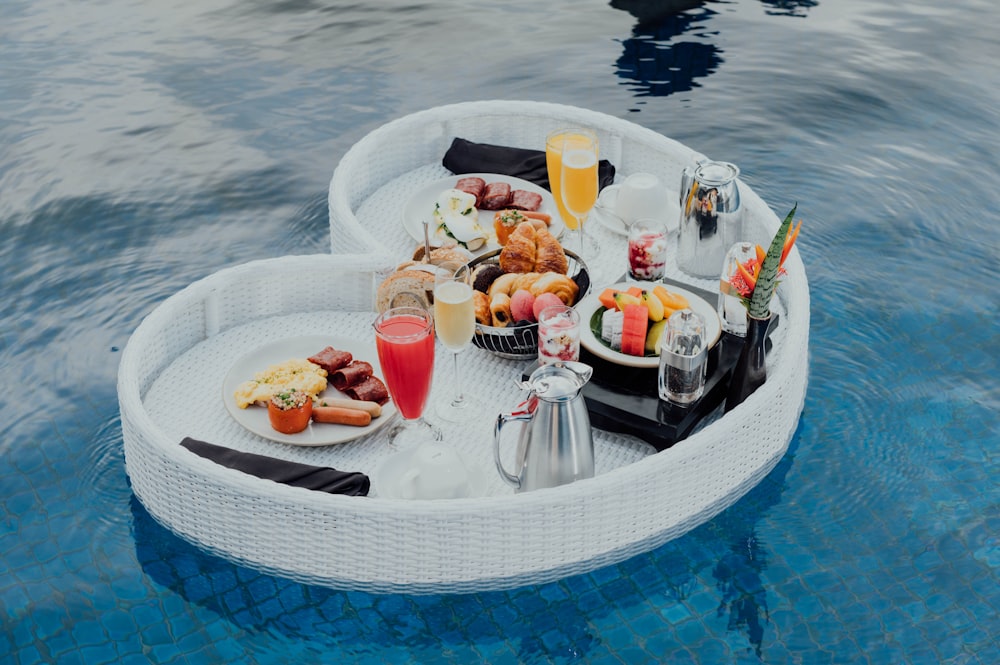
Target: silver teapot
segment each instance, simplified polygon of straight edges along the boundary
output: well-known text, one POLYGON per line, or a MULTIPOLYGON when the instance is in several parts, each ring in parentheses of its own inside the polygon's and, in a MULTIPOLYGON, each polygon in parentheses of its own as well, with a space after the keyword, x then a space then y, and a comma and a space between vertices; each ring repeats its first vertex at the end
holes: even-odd
POLYGON ((722 270, 726 253, 731 245, 743 239, 743 223, 738 182, 739 170, 735 164, 705 160, 698 162, 696 166, 685 168, 682 174, 680 190, 680 213, 678 251, 678 267, 688 275, 706 278, 718 278, 722 270))
POLYGON ((521 383, 521 388, 529 391, 528 398, 512 413, 499 415, 494 429, 494 454, 496 466, 502 478, 520 492, 561 485, 594 476, 594 451, 592 433, 588 412, 581 390, 591 377, 593 370, 589 365, 573 361, 541 365, 532 373, 528 380, 521 383), (521 423, 516 454, 516 468, 513 474, 504 469, 500 456, 500 441, 502 428, 511 421, 521 423))

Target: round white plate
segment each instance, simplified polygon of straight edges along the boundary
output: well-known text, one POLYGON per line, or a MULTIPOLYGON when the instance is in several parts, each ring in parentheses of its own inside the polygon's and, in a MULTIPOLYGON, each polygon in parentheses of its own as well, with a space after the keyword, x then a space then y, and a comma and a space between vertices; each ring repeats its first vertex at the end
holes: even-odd
MULTIPOLYGON (((412 459, 420 446, 414 446, 399 451, 383 459, 372 473, 371 478, 377 496, 382 498, 403 499, 407 498, 404 494, 400 481, 405 473, 413 466, 412 459)), ((464 496, 455 498, 471 498, 483 496, 486 488, 487 480, 484 470, 473 464, 469 460, 461 451, 455 451, 462 460, 468 472, 468 480, 469 492, 464 496)))
MULTIPOLYGON (((382 427, 392 420, 397 410, 391 400, 382 406, 382 414, 365 427, 311 422, 304 431, 294 434, 283 434, 273 429, 270 425, 267 409, 255 405, 242 410, 236 405, 234 394, 237 386, 271 365, 281 363, 294 358, 308 358, 329 346, 349 352, 357 359, 366 361, 373 365, 375 376, 382 377, 375 345, 350 338, 333 335, 312 335, 284 339, 269 343, 247 353, 234 363, 223 381, 223 401, 232 417, 246 429, 267 439, 299 446, 321 446, 345 442, 364 436, 382 427)), ((319 395, 331 398, 347 398, 345 394, 328 385, 327 389, 319 395)))
MULTIPOLYGON (((542 195, 542 203, 537 211, 551 215, 550 231, 557 239, 561 236, 565 228, 552 195, 549 191, 530 182, 519 178, 499 174, 479 173, 471 173, 452 176, 429 183, 412 194, 402 210, 402 221, 404 228, 411 237, 420 243, 424 242, 423 220, 429 221, 430 243, 432 247, 440 246, 444 241, 433 233, 436 227, 433 218, 434 204, 441 192, 454 187, 461 178, 472 177, 482 178, 487 184, 495 182, 504 182, 510 185, 512 189, 522 189, 542 195)), ((472 254, 477 255, 500 248, 493 227, 494 210, 479 210, 478 223, 490 234, 487 243, 472 254)))
MULTIPOLYGON (((622 218, 615 213, 615 206, 619 189, 604 188, 601 192, 595 205, 590 215, 590 219, 595 219, 604 227, 619 235, 628 236, 628 227, 622 218)), ((666 222, 668 232, 676 231, 679 227, 679 217, 680 211, 677 202, 671 198, 663 214, 663 218, 666 222)))
MULTIPOLYGON (((626 366, 644 368, 658 368, 659 356, 641 357, 624 354, 613 350, 593 334, 590 325, 591 318, 597 310, 605 308, 598 299, 601 292, 608 286, 594 290, 576 306, 581 318, 581 345, 596 356, 614 363, 626 366)), ((718 341, 721 335, 721 323, 715 307, 702 298, 687 290, 673 285, 665 285, 669 291, 683 296, 688 300, 690 308, 704 317, 706 325, 706 336, 709 341, 707 348, 712 348, 718 341)), ((646 290, 652 289, 657 283, 645 282, 622 282, 610 286, 610 288, 623 291, 633 285, 646 290)))

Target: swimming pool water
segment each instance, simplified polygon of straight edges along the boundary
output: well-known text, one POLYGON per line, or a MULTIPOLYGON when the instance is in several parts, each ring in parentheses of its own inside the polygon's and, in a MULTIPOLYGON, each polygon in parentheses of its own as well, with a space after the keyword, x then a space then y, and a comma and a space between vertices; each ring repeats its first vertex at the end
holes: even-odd
POLYGON ((571 663, 1000 663, 1000 524, 996 266, 1000 260, 1000 173, 995 142, 1000 126, 999 7, 991 0, 893 3, 886 0, 788 0, 447 3, 211 2, 77 4, 15 0, 0 4, 0 285, 0 361, 5 421, 0 447, 0 663, 571 663), (220 268, 260 257, 327 251, 326 187, 340 156, 368 131, 396 117, 437 104, 488 98, 523 98, 580 105, 631 120, 740 167, 745 181, 779 213, 797 202, 804 226, 799 242, 812 289, 810 386, 800 427, 778 467, 735 506, 684 536, 617 565, 545 585, 461 596, 384 596, 307 586, 240 567, 192 546, 156 523, 131 493, 124 467, 115 383, 119 353, 144 314, 181 287, 220 268))

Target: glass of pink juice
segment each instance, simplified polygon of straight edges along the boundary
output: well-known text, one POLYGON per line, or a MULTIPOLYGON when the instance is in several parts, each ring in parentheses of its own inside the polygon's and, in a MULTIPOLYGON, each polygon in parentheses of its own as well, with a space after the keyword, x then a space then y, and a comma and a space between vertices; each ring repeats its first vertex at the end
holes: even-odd
POLYGON ((441 433, 425 421, 422 416, 430 390, 434 361, 434 327, 432 315, 422 308, 400 307, 387 310, 378 316, 373 323, 380 366, 389 392, 403 420, 389 432, 390 444, 403 448, 424 441, 441 439, 441 433))

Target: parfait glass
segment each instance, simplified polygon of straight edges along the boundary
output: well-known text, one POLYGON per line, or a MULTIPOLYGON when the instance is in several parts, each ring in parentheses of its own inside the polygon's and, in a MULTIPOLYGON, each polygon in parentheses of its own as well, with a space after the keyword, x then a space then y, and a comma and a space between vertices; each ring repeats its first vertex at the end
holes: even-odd
POLYGON ((378 357, 388 390, 402 419, 389 433, 390 445, 399 448, 407 448, 422 442, 441 440, 441 432, 423 419, 423 413, 430 390, 434 363, 434 325, 431 313, 420 307, 393 307, 378 315, 373 324, 375 331, 378 357))
POLYGON ((550 186, 567 228, 577 233, 577 254, 587 262, 592 264, 598 252, 596 241, 585 233, 585 222, 596 202, 598 194, 598 138, 593 130, 586 128, 565 128, 548 134, 546 146, 547 166, 550 186))
POLYGON ((438 339, 452 353, 454 370, 454 391, 449 401, 437 403, 436 413, 439 417, 450 422, 467 422, 477 416, 474 399, 465 394, 458 359, 460 353, 470 344, 475 332, 475 315, 471 274, 471 269, 466 265, 455 263, 444 263, 439 265, 435 273, 434 302, 434 321, 438 339))

